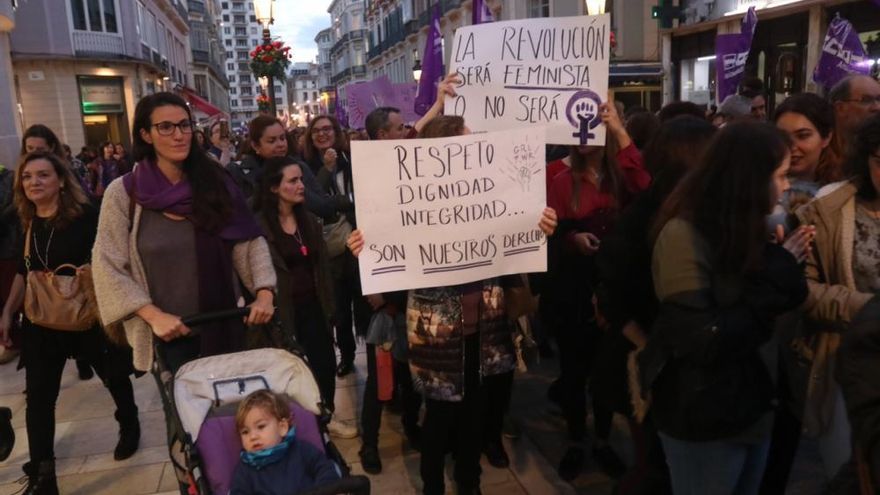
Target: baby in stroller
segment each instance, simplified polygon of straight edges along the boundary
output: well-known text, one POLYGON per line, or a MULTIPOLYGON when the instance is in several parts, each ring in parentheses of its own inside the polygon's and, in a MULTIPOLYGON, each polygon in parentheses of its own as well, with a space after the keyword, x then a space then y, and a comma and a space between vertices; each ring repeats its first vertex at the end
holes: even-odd
POLYGON ((306 442, 298 442, 296 438, 296 428, 286 402, 270 390, 257 390, 242 400, 235 415, 235 425, 240 435, 243 448, 241 459, 233 474, 230 495, 249 495, 259 493, 285 495, 306 490, 314 486, 339 480, 339 475, 333 462, 314 446, 306 442))
POLYGON ((338 480, 340 476, 335 465, 325 454, 309 443, 297 441, 295 434, 296 429, 287 403, 279 395, 264 389, 251 393, 239 405, 235 419, 236 428, 240 435, 243 448, 240 461, 234 472, 230 495, 274 494, 283 495, 300 492, 316 486, 338 480))

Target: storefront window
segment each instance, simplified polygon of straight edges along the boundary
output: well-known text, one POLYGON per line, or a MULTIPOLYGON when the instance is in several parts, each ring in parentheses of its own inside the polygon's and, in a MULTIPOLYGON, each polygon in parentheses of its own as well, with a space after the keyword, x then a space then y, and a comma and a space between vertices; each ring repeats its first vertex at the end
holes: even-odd
POLYGON ((94 145, 106 141, 122 142, 128 134, 127 120, 125 116, 125 104, 122 78, 113 77, 78 76, 78 83, 81 102, 82 121, 87 145, 94 145))
POLYGON ((680 65, 681 101, 689 101, 701 105, 708 105, 714 98, 713 94, 715 78, 715 56, 706 56, 694 59, 682 60, 680 65))

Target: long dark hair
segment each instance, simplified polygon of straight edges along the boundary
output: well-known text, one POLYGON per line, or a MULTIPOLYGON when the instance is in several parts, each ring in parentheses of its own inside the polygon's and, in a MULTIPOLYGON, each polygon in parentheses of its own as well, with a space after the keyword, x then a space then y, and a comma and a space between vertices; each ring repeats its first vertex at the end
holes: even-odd
MULTIPOLYGON (((279 195, 271 190, 280 186, 285 170, 289 166, 296 165, 302 170, 305 165, 289 156, 269 158, 263 164, 262 178, 255 196, 253 205, 256 213, 263 216, 273 236, 277 240, 283 233, 279 220, 279 195)), ((304 203, 294 206, 293 211, 298 227, 303 238, 303 242, 309 251, 316 254, 320 252, 320 243, 324 241, 321 236, 316 234, 316 230, 313 225, 314 221, 310 216, 304 203)))
MULTIPOLYGON (((256 153, 254 145, 259 145, 261 139, 267 128, 277 124, 284 128, 283 124, 277 117, 266 115, 259 115, 250 121, 248 128, 248 139, 250 143, 252 153, 256 156, 256 153)), ((288 154, 290 154, 290 149, 288 149, 288 154)))
POLYGON ((51 151, 53 153, 66 160, 66 158, 62 144, 56 134, 48 127, 42 124, 34 124, 26 129, 21 140, 20 155, 21 156, 27 155, 26 144, 26 140, 29 138, 41 138, 45 140, 51 151))
MULTIPOLYGON (((776 109, 773 116, 773 121, 777 122, 784 113, 795 113, 801 115, 810 121, 824 140, 830 137, 835 127, 834 107, 828 100, 812 93, 800 93, 792 96, 783 101, 776 109)), ((814 172, 817 183, 826 184, 843 179, 843 172, 840 167, 834 167, 829 158, 829 153, 831 149, 830 145, 821 151, 819 162, 814 172)))
POLYGON ((321 158, 312 140, 312 134, 314 128, 320 120, 325 119, 330 122, 334 130, 335 141, 332 146, 338 153, 343 151, 348 152, 349 148, 347 137, 343 134, 342 129, 337 119, 330 115, 320 115, 312 118, 306 130, 304 144, 302 152, 304 159, 310 163, 317 158, 320 162, 321 158))
MULTIPOLYGON (((600 169, 602 178, 597 187, 601 191, 609 192, 613 198, 615 206, 619 207, 625 193, 623 175, 616 157, 619 150, 618 142, 610 133, 606 133, 606 144, 601 150, 602 155, 600 169)), ((574 145, 569 147, 569 156, 571 161, 572 195, 570 199, 570 206, 573 211, 577 211, 580 205, 580 192, 582 185, 582 179, 587 169, 587 158, 579 151, 579 146, 574 145)))
POLYGON ((669 194, 688 171, 696 169, 700 162, 707 147, 717 128, 704 119, 685 114, 671 119, 662 124, 643 150, 643 154, 645 167, 653 178, 651 190, 655 197, 664 198, 669 194))
MULTIPOLYGON (((208 232, 216 232, 229 220, 233 212, 232 199, 222 174, 225 173, 213 160, 209 158, 206 151, 197 144, 195 133, 192 133, 190 151, 183 163, 182 170, 191 187, 194 218, 196 226, 208 232)), ((191 121, 191 112, 183 99, 173 93, 161 92, 143 97, 136 106, 132 133, 133 146, 132 157, 135 162, 146 160, 157 161, 154 147, 143 139, 140 131, 150 132, 152 126, 151 115, 156 108, 164 106, 175 106, 184 110, 191 121)))
POLYGON ((870 160, 872 155, 880 151, 880 114, 875 114, 864 122, 857 132, 852 144, 850 156, 847 163, 852 180, 858 189, 858 197, 865 200, 872 200, 878 197, 878 193, 871 179, 870 160))
POLYGON ((771 210, 770 183, 774 173, 789 153, 789 140, 787 135, 770 124, 747 122, 730 123, 718 132, 707 149, 701 164, 684 179, 666 201, 659 217, 655 235, 672 217, 680 217, 690 222, 708 243, 715 257, 713 261, 715 271, 725 274, 735 274, 759 268, 763 247, 767 239, 766 217, 771 210))

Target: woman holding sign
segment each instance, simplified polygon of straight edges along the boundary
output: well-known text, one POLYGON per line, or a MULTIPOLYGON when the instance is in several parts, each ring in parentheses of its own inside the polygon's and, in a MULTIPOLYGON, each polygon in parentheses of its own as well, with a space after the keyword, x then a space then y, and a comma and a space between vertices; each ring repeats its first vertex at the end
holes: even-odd
MULTIPOLYGON (((540 312, 545 323, 555 334, 560 352, 560 377, 548 390, 549 398, 562 407, 567 421, 571 444, 559 466, 559 475, 566 480, 572 480, 579 474, 585 461, 586 417, 586 386, 595 351, 601 338, 591 305, 596 275, 594 256, 599 248, 601 238, 609 232, 622 208, 650 185, 651 177, 644 167, 642 157, 625 129, 614 104, 609 102, 600 107, 602 118, 607 128, 606 146, 572 146, 568 157, 561 161, 567 168, 554 177, 549 186, 548 205, 559 213, 560 226, 550 244, 548 280, 542 294, 540 312)), ((608 444, 613 413, 597 401, 593 401, 596 439, 592 442, 594 456, 601 467, 612 476, 622 475, 625 466, 608 444)))
MULTIPOLYGON (((504 289, 520 283, 520 276, 505 276, 454 286, 409 290, 407 306, 407 328, 411 372, 425 397, 426 413, 421 435, 421 452, 420 471, 424 485, 423 492, 428 495, 444 494, 444 464, 447 448, 452 448, 456 461, 454 478, 460 495, 479 493, 481 469, 479 463, 481 452, 487 441, 500 441, 503 403, 511 385, 516 361, 511 326, 507 317, 504 289)), ((424 128, 420 136, 426 138, 456 136, 470 133, 460 116, 437 117, 424 128)), ((556 228, 556 212, 547 207, 542 213, 538 227, 549 237, 556 228)), ((349 250, 357 257, 364 247, 364 235, 356 229, 348 239, 349 250)))

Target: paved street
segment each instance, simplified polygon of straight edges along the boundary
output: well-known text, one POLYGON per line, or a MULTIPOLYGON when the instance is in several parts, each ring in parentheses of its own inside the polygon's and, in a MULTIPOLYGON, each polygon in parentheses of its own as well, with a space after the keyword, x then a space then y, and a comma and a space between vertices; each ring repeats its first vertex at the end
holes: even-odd
MULTIPOLYGON (((78 379, 72 360, 65 370, 57 412, 56 451, 60 490, 65 495, 176 494, 174 477, 166 453, 161 403, 152 377, 148 375, 135 381, 135 392, 143 432, 140 449, 134 457, 118 463, 112 457, 117 432, 112 400, 96 378, 84 383, 78 379)), ((516 379, 511 411, 525 434, 513 442, 505 440, 511 459, 511 469, 496 469, 483 462, 483 493, 502 495, 559 493, 564 494, 603 495, 611 493, 613 485, 607 477, 591 466, 571 485, 561 482, 554 469, 565 449, 564 422, 554 407, 547 404, 545 391, 554 374, 555 361, 544 361, 516 379)), ((421 485, 418 473, 418 454, 405 449, 398 415, 385 412, 379 446, 383 462, 383 474, 372 477, 373 494, 412 494, 420 492, 421 485)), ((12 407, 17 438, 16 447, 8 461, 0 464, 0 495, 11 495, 22 487, 15 482, 22 476, 20 467, 27 459, 27 444, 24 425, 24 375, 10 364, 0 367, 0 404, 12 407)), ((365 379, 365 358, 362 346, 357 361, 358 373, 337 382, 337 406, 340 418, 353 422, 365 379)), ((818 495, 821 482, 817 462, 806 444, 795 468, 795 477, 787 493, 799 495, 818 495)), ((629 463, 632 455, 623 418, 617 417, 612 437, 613 446, 629 463)), ((355 473, 362 473, 357 455, 360 440, 335 440, 355 473)), ((452 482, 447 482, 448 492, 452 494, 452 482)), ((451 476, 451 463, 447 463, 447 474, 451 476)))

